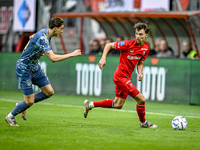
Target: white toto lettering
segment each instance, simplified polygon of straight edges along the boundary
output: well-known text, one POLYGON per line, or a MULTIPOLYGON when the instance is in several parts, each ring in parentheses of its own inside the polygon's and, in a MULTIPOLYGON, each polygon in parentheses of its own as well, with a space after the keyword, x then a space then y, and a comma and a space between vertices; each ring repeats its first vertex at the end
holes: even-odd
POLYGON ((83 95, 87 95, 88 91, 88 77, 89 79, 88 75, 89 71, 88 72, 89 69, 87 68, 89 68, 87 64, 83 64, 82 69, 82 80, 81 84, 82 82, 81 90, 83 95))
POLYGON ((165 79, 166 73, 164 68, 162 67, 160 68, 159 68, 158 72, 157 87, 157 100, 159 101, 163 101, 165 94, 165 79))
POLYGON ((147 99, 155 100, 156 98, 159 101, 163 101, 165 97, 165 88, 166 72, 164 68, 162 67, 153 67, 145 66, 143 69, 143 78, 142 82, 141 82, 137 80, 137 88, 144 96, 147 99))
POLYGON ((102 83, 102 70, 100 70, 97 64, 89 64, 83 63, 85 64, 79 63, 76 64, 77 78, 77 83, 76 92, 79 96, 81 94, 83 95, 87 95, 89 94, 91 96, 99 96, 101 95, 102 83))

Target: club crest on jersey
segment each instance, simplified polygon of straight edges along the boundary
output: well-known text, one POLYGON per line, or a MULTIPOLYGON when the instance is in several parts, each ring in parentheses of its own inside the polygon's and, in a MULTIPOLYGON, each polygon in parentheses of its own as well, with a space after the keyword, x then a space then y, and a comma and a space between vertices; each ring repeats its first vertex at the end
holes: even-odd
POLYGON ((145 55, 146 51, 143 51, 143 57, 145 55))
POLYGON ((130 88, 131 87, 134 87, 133 83, 129 83, 130 88))
POLYGON ((30 79, 26 80, 28 86, 31 86, 32 83, 30 79))
POLYGON ((134 87, 134 84, 130 81, 132 80, 130 80, 126 82, 127 85, 131 87, 134 87))

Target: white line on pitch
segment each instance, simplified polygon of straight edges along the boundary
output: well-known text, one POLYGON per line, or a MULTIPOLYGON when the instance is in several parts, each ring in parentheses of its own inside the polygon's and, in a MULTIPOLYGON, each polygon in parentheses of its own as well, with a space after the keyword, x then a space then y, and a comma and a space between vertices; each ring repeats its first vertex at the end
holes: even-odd
MULTIPOLYGON (((43 103, 38 103, 36 104, 44 105, 57 106, 66 107, 70 107, 83 108, 83 106, 68 105, 64 104, 57 104, 42 102, 43 103)), ((178 115, 172 114, 159 113, 151 112, 146 112, 146 114, 158 115, 167 116, 174 116, 174 117, 178 115)), ((129 110, 125 110, 111 109, 107 109, 105 110, 117 111, 126 112, 135 113, 136 111, 129 110)), ((0 101, 11 102, 19 102, 19 100, 7 99, 2 99, 1 97, 0 101)), ((184 115, 185 117, 196 118, 200 118, 200 116, 185 115, 184 115)), ((98 109, 102 109, 100 108, 95 108, 98 109)))

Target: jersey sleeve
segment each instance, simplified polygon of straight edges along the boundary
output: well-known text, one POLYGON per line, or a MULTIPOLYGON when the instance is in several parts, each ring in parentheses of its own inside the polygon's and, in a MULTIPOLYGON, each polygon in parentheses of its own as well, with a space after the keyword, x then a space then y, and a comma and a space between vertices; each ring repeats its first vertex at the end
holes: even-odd
POLYGON ((40 38, 40 48, 41 48, 43 52, 47 52, 47 51, 51 50, 50 44, 47 36, 46 35, 42 35, 40 38))
POLYGON ((124 40, 124 41, 115 42, 114 45, 115 49, 118 50, 127 50, 128 45, 128 41, 124 40))

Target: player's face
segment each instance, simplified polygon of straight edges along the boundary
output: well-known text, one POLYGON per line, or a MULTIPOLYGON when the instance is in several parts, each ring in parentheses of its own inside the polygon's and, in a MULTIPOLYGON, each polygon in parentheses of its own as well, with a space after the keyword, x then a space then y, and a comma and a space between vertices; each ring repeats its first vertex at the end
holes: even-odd
POLYGON ((59 26, 61 27, 55 27, 54 30, 54 35, 57 36, 61 33, 63 33, 64 25, 59 26))
POLYGON ((148 35, 149 34, 146 34, 144 29, 138 30, 136 29, 135 33, 136 39, 136 40, 138 44, 143 43, 148 35))

